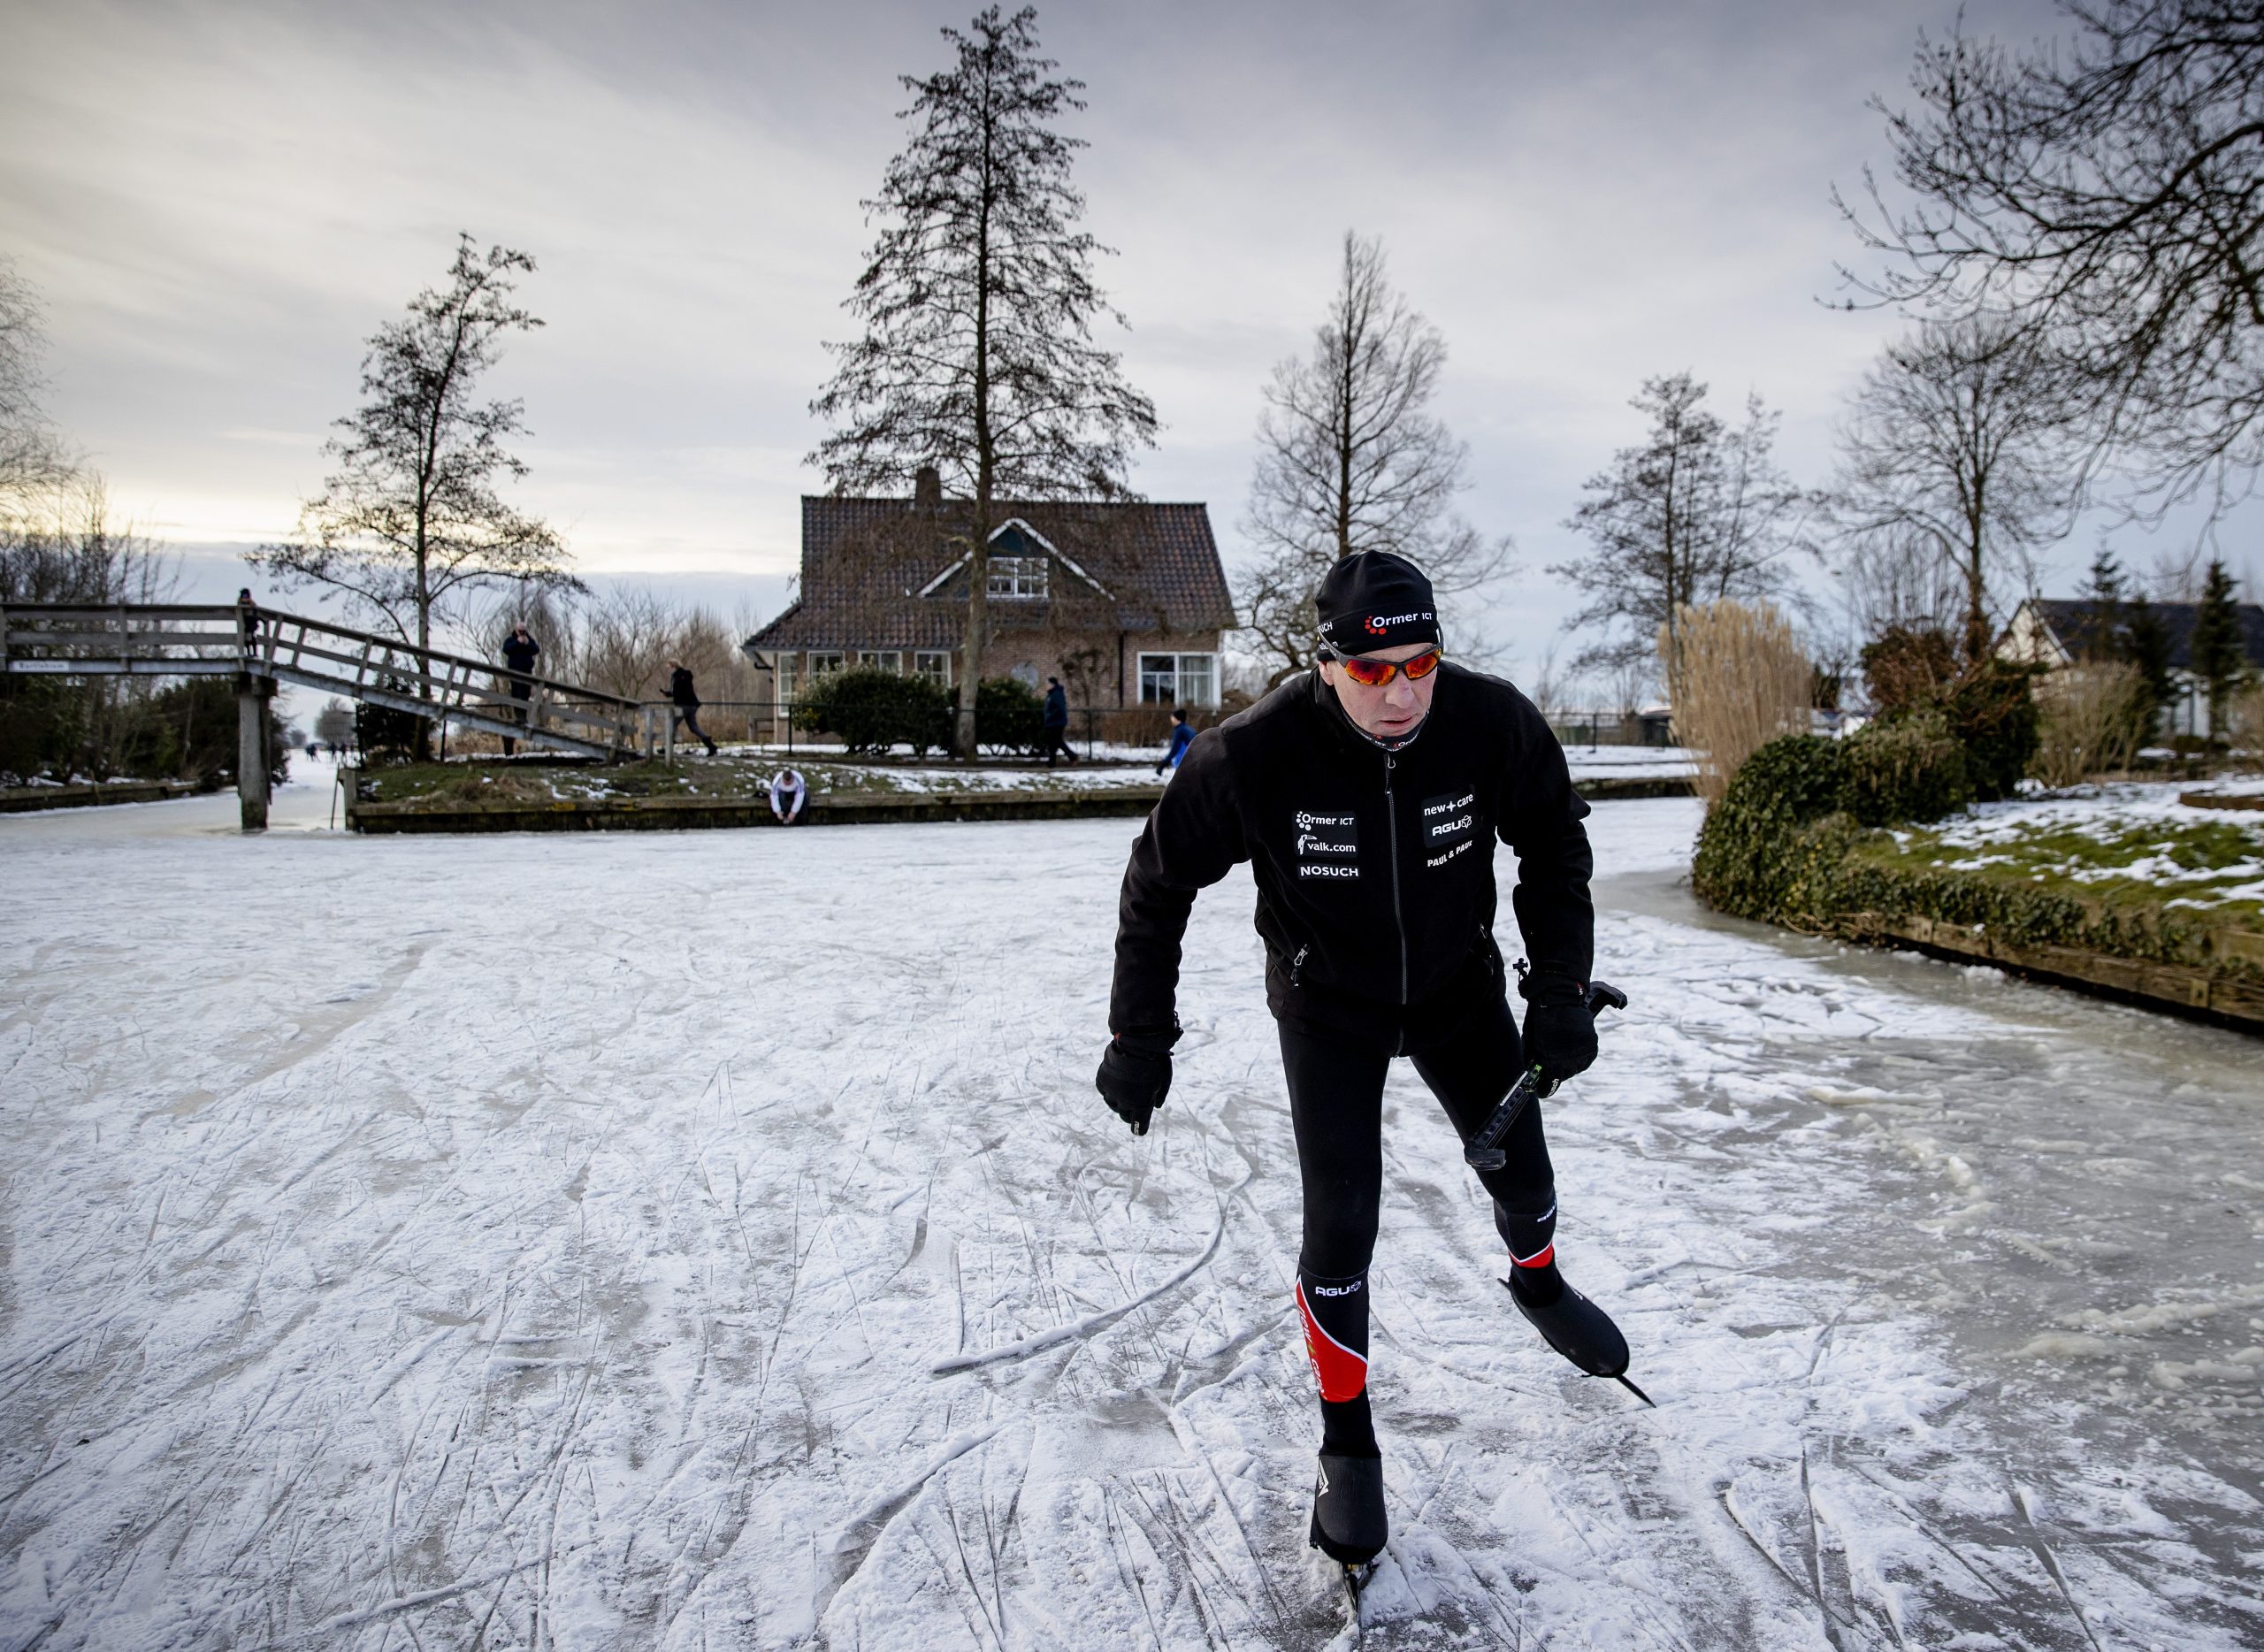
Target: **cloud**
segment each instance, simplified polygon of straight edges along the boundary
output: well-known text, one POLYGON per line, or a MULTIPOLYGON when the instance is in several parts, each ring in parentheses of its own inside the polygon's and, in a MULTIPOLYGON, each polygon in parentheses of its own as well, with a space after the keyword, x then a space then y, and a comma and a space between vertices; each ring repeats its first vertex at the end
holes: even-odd
MULTIPOLYGON (((57 413, 107 469, 121 505, 191 539, 245 542, 283 533, 321 478, 320 440, 354 402, 362 339, 444 271, 458 228, 537 255, 524 295, 548 325, 512 343, 493 386, 527 403, 525 504, 560 521, 593 568, 779 575, 792 569, 814 426, 806 410, 869 234, 860 208, 899 141, 897 75, 942 63, 936 27, 971 7, 752 6, 125 4, 84 0, 11 19, 12 97, 0 111, 0 241, 50 299, 57 413)), ((1919 27, 1943 27, 1950 8, 1489 4, 1197 5, 1043 7, 1045 45, 1089 86, 1080 172, 1096 233, 1122 251, 1102 272, 1133 329, 1121 341, 1128 372, 1156 398, 1167 430, 1136 479, 1154 497, 1208 500, 1224 540, 1236 545, 1260 386, 1320 317, 1344 230, 1383 234, 1399 284, 1449 338, 1443 410, 1472 447, 1472 519, 1520 539, 1530 570, 1562 557, 1580 479, 1639 432, 1625 402, 1646 375, 1691 366, 1732 404, 1751 387, 1787 410, 1784 456, 1805 479, 1821 479, 1834 406, 1892 323, 1820 306, 1853 242, 1826 198, 1881 150, 1867 94, 1898 92, 1919 27)), ((1504 639, 1530 661, 1572 596, 1529 578, 1504 639)), ((1970 26, 2024 37, 2055 26, 2045 0, 1971 7, 1970 26)))

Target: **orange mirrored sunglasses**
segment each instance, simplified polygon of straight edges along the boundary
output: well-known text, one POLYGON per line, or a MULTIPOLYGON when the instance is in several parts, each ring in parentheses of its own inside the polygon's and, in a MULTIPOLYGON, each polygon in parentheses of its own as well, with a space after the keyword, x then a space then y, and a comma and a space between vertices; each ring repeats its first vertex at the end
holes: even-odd
POLYGON ((1403 673, 1411 681, 1419 680, 1432 674, 1440 664, 1442 650, 1434 646, 1405 661, 1395 662, 1350 656, 1338 657, 1337 663, 1352 681, 1371 687, 1381 687, 1390 683, 1396 675, 1403 673))

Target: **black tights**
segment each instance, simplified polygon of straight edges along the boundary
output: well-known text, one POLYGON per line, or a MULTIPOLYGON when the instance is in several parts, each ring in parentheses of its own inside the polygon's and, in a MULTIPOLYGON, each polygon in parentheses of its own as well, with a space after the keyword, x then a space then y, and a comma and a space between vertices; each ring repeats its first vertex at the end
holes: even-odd
MULTIPOLYGON (((1300 1266, 1319 1275, 1343 1279, 1369 1266, 1376 1237, 1381 1185, 1381 1104, 1388 1057, 1319 1039, 1282 1026, 1280 1034, 1303 1182, 1304 1209, 1300 1266)), ((1505 1000, 1494 999, 1487 1011, 1470 1017, 1449 1041, 1411 1059, 1465 1143, 1514 1083, 1521 1065, 1521 1038, 1505 1000)), ((1538 1104, 1526 1105, 1503 1143, 1507 1163, 1498 1171, 1476 1173, 1494 1201, 1497 1228, 1516 1258, 1534 1254, 1547 1237, 1519 1230, 1553 1208, 1555 1183, 1538 1104)))
MULTIPOLYGON (((1367 1346, 1366 1275, 1376 1241, 1382 1180, 1381 1099, 1389 1057, 1328 1041, 1282 1026, 1280 1034, 1303 1185, 1303 1229, 1296 1296, 1322 1395, 1326 1450, 1373 1456, 1375 1447, 1365 1396, 1367 1346)), ((1511 1088, 1521 1068, 1521 1040, 1505 999, 1495 998, 1442 1044, 1411 1059, 1465 1144, 1511 1088)), ((1553 1278, 1554 1182, 1539 1105, 1527 1105, 1502 1143, 1507 1160, 1501 1170, 1476 1173, 1493 1199, 1495 1225, 1515 1263, 1553 1278)))

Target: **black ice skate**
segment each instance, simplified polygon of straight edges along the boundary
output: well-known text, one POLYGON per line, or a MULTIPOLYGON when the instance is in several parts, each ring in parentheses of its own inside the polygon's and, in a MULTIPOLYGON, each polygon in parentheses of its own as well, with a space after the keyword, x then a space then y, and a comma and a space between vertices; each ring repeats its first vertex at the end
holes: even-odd
POLYGON ((1555 1350, 1589 1375, 1615 1379, 1648 1404, 1656 1403, 1625 1374, 1631 1359, 1625 1339, 1608 1314, 1567 1283, 1561 1283, 1560 1294, 1552 1301, 1540 1305, 1530 1302, 1518 1282, 1503 1280, 1519 1312, 1534 1326, 1555 1350))
MULTIPOLYGON (((1319 1457, 1319 1472, 1309 1538, 1310 1543, 1354 1574, 1369 1564, 1384 1548, 1388 1533, 1381 1458, 1339 1456, 1324 1452, 1319 1457)), ((1347 1579, 1357 1591, 1360 1579, 1347 1579)))

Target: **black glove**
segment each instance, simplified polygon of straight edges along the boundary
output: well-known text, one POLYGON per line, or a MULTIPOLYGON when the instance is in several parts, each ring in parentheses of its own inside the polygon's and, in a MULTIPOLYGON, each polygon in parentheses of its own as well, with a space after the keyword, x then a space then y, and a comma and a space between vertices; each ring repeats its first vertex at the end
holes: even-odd
POLYGON ((1524 1029, 1524 1059, 1541 1069, 1544 1095, 1560 1082, 1590 1067, 1598 1057, 1598 1041, 1586 984, 1560 973, 1539 970, 1519 982, 1519 990, 1529 1004, 1524 1029))
POLYGON ((1128 1034, 1113 1036, 1105 1051, 1096 1076, 1096 1086, 1109 1106, 1128 1124, 1134 1136, 1145 1136, 1153 1111, 1164 1102, 1170 1087, 1172 1074, 1170 1047, 1177 1036, 1175 1031, 1165 1034, 1128 1034))

